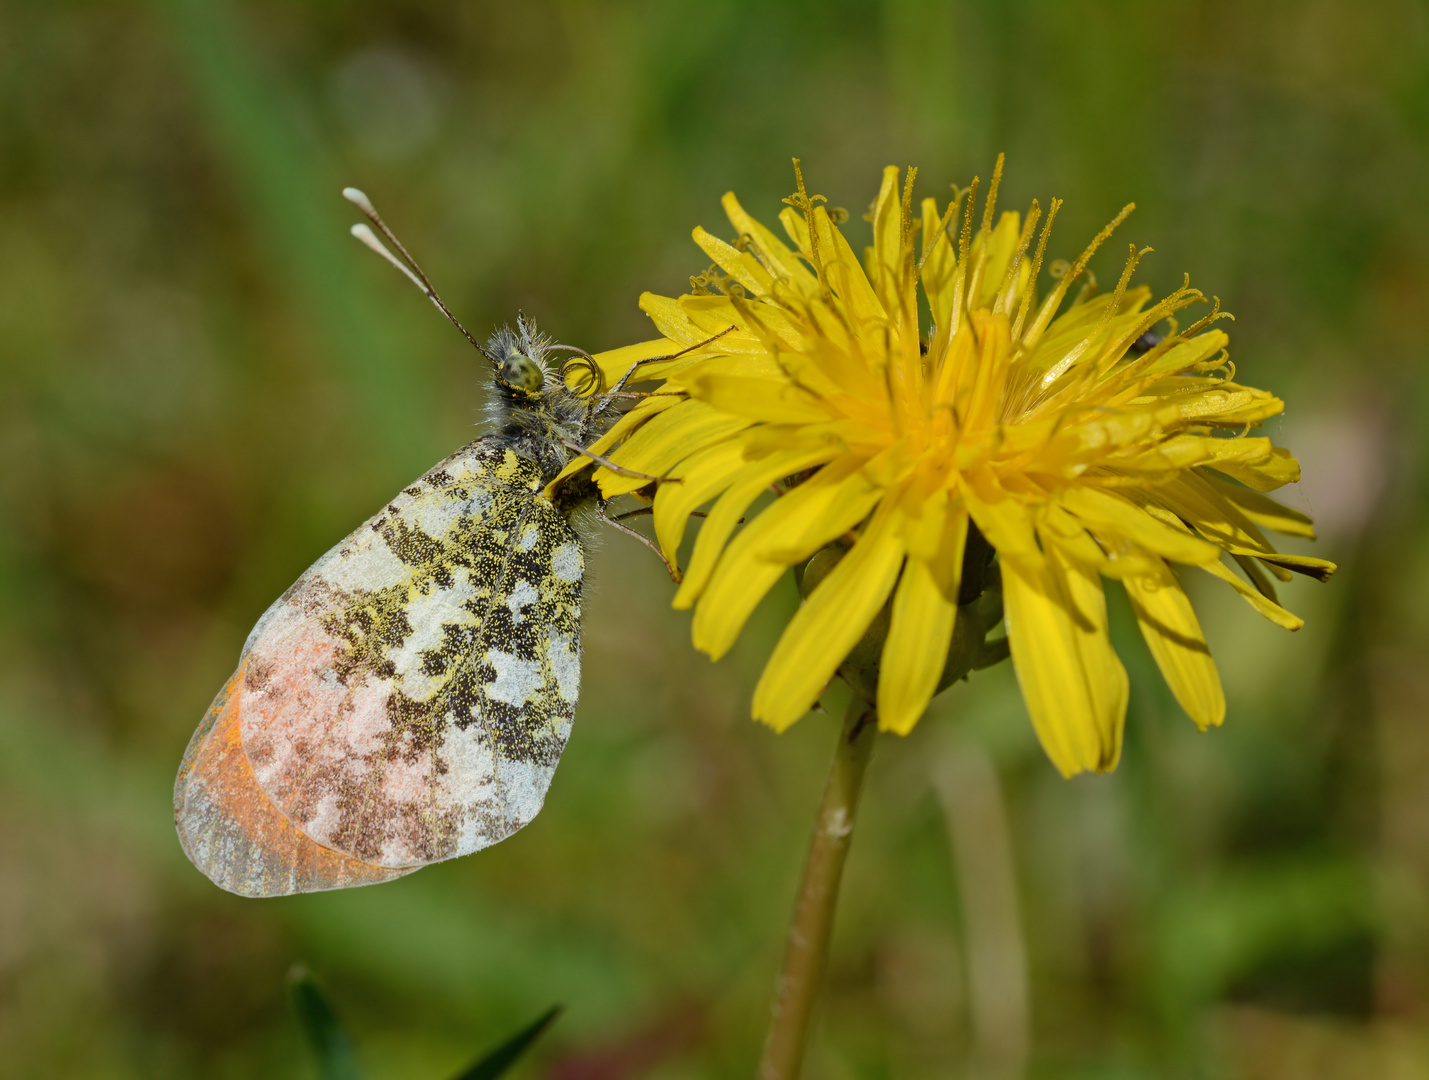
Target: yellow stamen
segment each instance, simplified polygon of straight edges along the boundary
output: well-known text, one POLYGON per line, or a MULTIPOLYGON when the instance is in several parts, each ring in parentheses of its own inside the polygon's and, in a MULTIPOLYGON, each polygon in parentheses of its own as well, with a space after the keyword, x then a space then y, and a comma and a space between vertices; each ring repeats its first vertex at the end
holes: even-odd
POLYGON ((1111 222, 1100 231, 1063 276, 1041 307, 1032 325, 1023 337, 1024 347, 1029 351, 1036 346, 1056 312, 1069 287, 1081 274, 1096 251, 1113 233, 1135 208, 1135 203, 1127 203, 1111 222))
POLYGON ((1039 239, 1028 281, 1027 287, 1023 293, 1017 316, 1014 322, 1011 335, 1014 341, 1021 341, 1021 330, 1032 299, 1036 291, 1036 285, 1053 223, 1063 201, 1054 196, 1050 203, 1048 216, 1039 239))
POLYGON ((797 194, 782 200, 804 214, 809 237, 811 261, 814 265, 818 280, 821 296, 827 299, 830 294, 823 263, 818 246, 818 232, 815 221, 814 210, 814 201, 827 202, 823 195, 808 196, 802 172, 800 159, 794 157, 793 164, 796 175, 797 194))
POLYGON ((968 189, 963 224, 960 236, 952 313, 949 322, 949 336, 955 336, 961 325, 965 294, 971 237, 971 224, 980 178, 975 175, 968 189))
POLYGON ((1000 153, 997 158, 989 188, 988 196, 984 211, 981 233, 986 234, 992 231, 994 212, 1005 160, 1005 154, 1000 153))
POLYGON ((1041 213, 1039 201, 1033 199, 1019 239, 1018 247, 1005 272, 1002 286, 999 291, 992 310, 996 312, 1004 310, 1015 294, 1019 271, 1041 213))

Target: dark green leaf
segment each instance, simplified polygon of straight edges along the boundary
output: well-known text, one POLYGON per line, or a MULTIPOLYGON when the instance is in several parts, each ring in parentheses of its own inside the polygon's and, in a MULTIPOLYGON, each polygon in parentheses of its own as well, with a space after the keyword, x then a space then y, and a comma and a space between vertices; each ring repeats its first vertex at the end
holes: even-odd
POLYGON ((554 1006, 532 1023, 514 1034, 457 1076, 454 1080, 491 1080, 504 1075, 526 1050, 558 1016, 562 1008, 554 1006))
POLYGON ((310 971, 304 965, 295 965, 288 971, 287 982, 291 1003, 299 1023, 316 1057, 323 1080, 359 1080, 361 1075, 351 1040, 340 1024, 310 971))

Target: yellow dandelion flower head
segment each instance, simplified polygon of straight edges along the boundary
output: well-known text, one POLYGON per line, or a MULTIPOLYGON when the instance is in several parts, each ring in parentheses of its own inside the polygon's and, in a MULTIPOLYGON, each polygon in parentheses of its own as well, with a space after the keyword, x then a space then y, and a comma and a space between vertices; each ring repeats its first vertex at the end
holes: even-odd
MULTIPOLYGON (((665 380, 592 449, 625 470, 661 476, 653 497, 654 532, 668 560, 675 561, 692 513, 712 502, 693 544, 674 606, 694 609, 693 642, 716 659, 729 649, 757 604, 784 572, 823 551, 839 555, 783 631, 754 694, 754 716, 782 730, 806 712, 877 619, 886 620, 874 692, 881 727, 906 734, 943 681, 967 591, 971 549, 995 550, 1011 655, 1029 713, 1048 756, 1065 775, 1115 767, 1129 694, 1126 672, 1110 645, 1102 577, 1123 582, 1146 642, 1177 699, 1202 729, 1223 721, 1225 698, 1201 629, 1172 564, 1203 569, 1236 589, 1260 614, 1293 631, 1302 621, 1278 604, 1270 577, 1329 576, 1332 563, 1277 552, 1262 530, 1313 538, 1310 520, 1263 495, 1300 476, 1294 457, 1250 431, 1283 409, 1274 395, 1236 382, 1217 310, 1180 329, 1175 313, 1206 298, 1188 283, 1158 301, 1131 280, 1141 252, 1134 247, 1113 290, 1098 292, 1087 262, 1132 208, 1127 206, 1071 263, 1052 262, 1046 296, 1037 287, 1059 201, 994 218, 1001 157, 974 235, 977 180, 945 209, 925 197, 915 218, 912 170, 887 169, 872 209, 873 243, 859 259, 820 196, 809 196, 802 178, 780 215, 787 244, 726 195, 722 203, 738 238, 732 245, 697 227, 693 238, 715 263, 678 299, 645 294, 640 302, 664 338, 600 356, 601 377, 665 380), (929 316, 920 324, 919 289, 929 316)), ((602 467, 593 475, 606 496, 638 491, 648 480, 602 467)))

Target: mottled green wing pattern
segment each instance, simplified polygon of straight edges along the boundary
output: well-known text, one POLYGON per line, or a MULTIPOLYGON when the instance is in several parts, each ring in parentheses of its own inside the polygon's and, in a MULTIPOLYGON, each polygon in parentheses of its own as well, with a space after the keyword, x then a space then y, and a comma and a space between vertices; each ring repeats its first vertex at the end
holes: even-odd
MULTIPOLYGON (((579 609, 584 558, 579 538, 561 513, 540 495, 540 470, 497 438, 479 439, 441 463, 315 564, 260 620, 245 646, 237 695, 242 748, 260 794, 312 842, 376 868, 408 868, 477 851, 515 832, 537 814, 570 730, 579 690, 579 609)), ((224 863, 243 818, 201 792, 205 779, 195 770, 176 789, 176 813, 189 855, 217 883, 250 895, 341 886, 297 881, 292 887, 259 885, 224 863)))

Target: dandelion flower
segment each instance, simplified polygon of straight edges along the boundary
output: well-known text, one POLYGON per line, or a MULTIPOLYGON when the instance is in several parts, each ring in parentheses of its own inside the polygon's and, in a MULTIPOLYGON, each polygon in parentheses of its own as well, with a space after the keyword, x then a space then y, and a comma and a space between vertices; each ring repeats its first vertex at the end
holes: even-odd
POLYGON ((860 260, 839 228, 841 214, 807 193, 802 176, 780 217, 787 245, 726 194, 722 203, 738 238, 732 245, 697 227, 693 237, 715 264, 678 300, 646 293, 640 301, 664 338, 604 356, 602 376, 617 379, 640 361, 639 380, 664 379, 593 450, 629 473, 599 466, 593 475, 607 497, 650 488, 635 472, 660 476, 652 497, 655 535, 668 561, 676 560, 692 513, 710 502, 673 604, 694 610, 693 643, 716 660, 729 649, 759 601, 785 572, 824 549, 839 555, 781 634, 754 693, 754 716, 781 731, 804 714, 877 619, 885 619, 874 694, 881 728, 905 734, 916 724, 943 677, 956 627, 967 552, 985 541, 997 554, 1010 652, 1031 719, 1045 751, 1062 774, 1112 769, 1120 756, 1128 678, 1109 641, 1103 577, 1122 581, 1144 638, 1177 700, 1201 729, 1222 723, 1226 704, 1217 671, 1179 575, 1193 567, 1225 581, 1271 622, 1294 631, 1303 622, 1278 604, 1271 579, 1301 572, 1324 580, 1335 568, 1324 560, 1278 553, 1262 530, 1313 538, 1311 521, 1263 494, 1300 477, 1294 457, 1251 431, 1284 407, 1271 393, 1235 382, 1217 309, 1181 330, 1174 315, 1206 298, 1188 282, 1160 300, 1130 280, 1144 250, 1132 250, 1113 291, 1098 293, 1087 262, 1132 208, 1125 208, 1071 263, 1053 262, 1046 296, 1037 289, 1058 200, 1018 213, 994 214, 1000 158, 975 236, 976 181, 944 210, 927 197, 913 216, 913 170, 886 169, 871 212, 873 243, 860 260), (920 290, 930 317, 920 325, 920 290))

